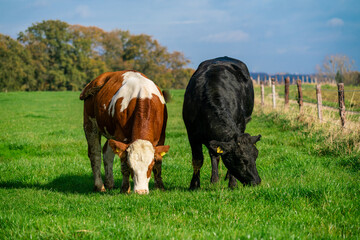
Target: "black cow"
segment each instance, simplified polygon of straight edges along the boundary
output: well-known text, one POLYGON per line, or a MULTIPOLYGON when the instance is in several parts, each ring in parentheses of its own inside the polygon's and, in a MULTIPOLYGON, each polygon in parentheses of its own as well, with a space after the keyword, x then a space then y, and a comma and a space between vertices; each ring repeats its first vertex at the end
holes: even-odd
POLYGON ((208 148, 211 160, 212 168, 211 182, 214 183, 219 180, 218 171, 218 167, 220 156, 228 170, 229 182, 229 187, 232 188, 237 185, 236 178, 245 185, 258 185, 261 181, 255 163, 258 153, 255 143, 260 140, 261 135, 255 136, 251 136, 245 132, 246 124, 250 121, 254 103, 254 94, 253 85, 246 65, 242 61, 227 57, 221 57, 202 62, 191 78, 186 89, 183 107, 183 118, 185 123, 192 152, 192 163, 194 171, 190 186, 190 190, 200 187, 200 170, 203 164, 202 143, 208 148))

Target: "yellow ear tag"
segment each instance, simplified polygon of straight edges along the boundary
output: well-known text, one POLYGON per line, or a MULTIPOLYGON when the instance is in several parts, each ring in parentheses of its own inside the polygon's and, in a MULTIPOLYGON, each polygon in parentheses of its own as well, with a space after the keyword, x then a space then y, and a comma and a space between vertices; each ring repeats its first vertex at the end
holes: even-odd
POLYGON ((219 146, 217 149, 217 153, 223 153, 223 151, 219 146))
POLYGON ((116 153, 119 153, 120 152, 118 148, 116 149, 116 153))
POLYGON ((160 155, 162 157, 167 153, 165 152, 161 152, 160 155))

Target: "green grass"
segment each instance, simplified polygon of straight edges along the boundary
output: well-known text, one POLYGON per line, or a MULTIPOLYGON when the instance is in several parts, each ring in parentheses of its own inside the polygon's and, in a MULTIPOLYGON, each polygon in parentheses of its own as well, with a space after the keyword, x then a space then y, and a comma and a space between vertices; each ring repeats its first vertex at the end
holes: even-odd
MULTIPOLYGON (((360 161, 357 155, 317 151, 322 144, 321 137, 309 134, 301 124, 295 127, 274 119, 274 115, 256 111, 246 131, 253 135, 262 134, 262 140, 257 143, 259 154, 257 165, 263 183, 256 188, 239 186, 236 190, 228 190, 225 180, 226 169, 222 164, 220 170, 221 182, 215 185, 210 184, 211 163, 204 147, 205 161, 201 174, 201 190, 188 191, 192 173, 190 149, 181 115, 183 90, 172 91, 173 101, 168 104, 169 116, 166 141, 171 147, 163 162, 163 178, 167 191, 153 190, 153 178, 150 182, 150 195, 121 194, 119 188, 103 194, 91 192, 93 185, 90 164, 87 155, 87 147, 82 128, 82 102, 78 99, 79 93, 63 92, 0 93, 0 239, 169 239, 319 239, 360 238, 360 200, 360 161)), ((118 187, 121 183, 120 162, 116 157, 114 168, 115 183, 118 187)))

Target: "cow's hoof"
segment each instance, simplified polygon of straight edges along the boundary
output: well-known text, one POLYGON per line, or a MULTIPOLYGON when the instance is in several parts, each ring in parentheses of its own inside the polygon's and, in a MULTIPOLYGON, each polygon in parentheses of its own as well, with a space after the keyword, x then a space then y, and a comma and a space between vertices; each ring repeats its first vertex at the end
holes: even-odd
POLYGON ((131 192, 131 188, 130 185, 128 186, 122 186, 121 189, 121 193, 129 194, 131 192))
POLYGON ((113 190, 114 188, 114 184, 106 184, 105 182, 105 188, 108 190, 113 190))
POLYGON ((235 180, 231 181, 230 179, 228 186, 230 189, 235 189, 237 186, 237 181, 235 180))
POLYGON ((211 179, 211 183, 214 184, 218 182, 219 182, 219 177, 217 176, 218 177, 213 177, 212 175, 211 179))
POLYGON ((200 188, 200 182, 191 182, 189 189, 190 190, 195 190, 200 188))
POLYGON ((190 188, 188 189, 193 190, 200 188, 200 178, 195 176, 196 177, 193 177, 190 184, 190 188))
POLYGON ((160 183, 155 183, 155 189, 158 189, 162 191, 165 191, 165 188, 163 183, 162 182, 160 183))
POLYGON ((94 191, 97 192, 106 192, 105 186, 103 184, 100 188, 100 186, 94 186, 94 191))
POLYGON ((190 186, 189 189, 191 191, 197 190, 200 189, 200 186, 190 186))

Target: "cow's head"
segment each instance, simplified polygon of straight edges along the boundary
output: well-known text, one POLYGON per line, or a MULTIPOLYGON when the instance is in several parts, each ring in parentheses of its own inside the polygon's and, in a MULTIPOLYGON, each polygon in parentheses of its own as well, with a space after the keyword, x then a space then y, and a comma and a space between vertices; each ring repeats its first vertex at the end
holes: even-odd
POLYGON ((126 161, 128 165, 133 173, 132 177, 134 182, 134 192, 141 194, 146 194, 150 191, 148 185, 150 178, 152 169, 156 161, 162 161, 162 158, 169 149, 169 145, 161 146, 157 146, 154 148, 152 144, 148 141, 139 139, 130 144, 127 144, 113 140, 109 140, 109 144, 113 151, 120 157, 122 161, 126 161))
POLYGON ((261 180, 258 173, 256 166, 256 159, 258 155, 258 151, 255 145, 257 141, 259 141, 262 135, 255 136, 251 136, 248 134, 243 134, 228 142, 211 141, 209 145, 211 150, 218 155, 221 155, 223 161, 229 172, 245 185, 256 185, 260 184, 261 180))

